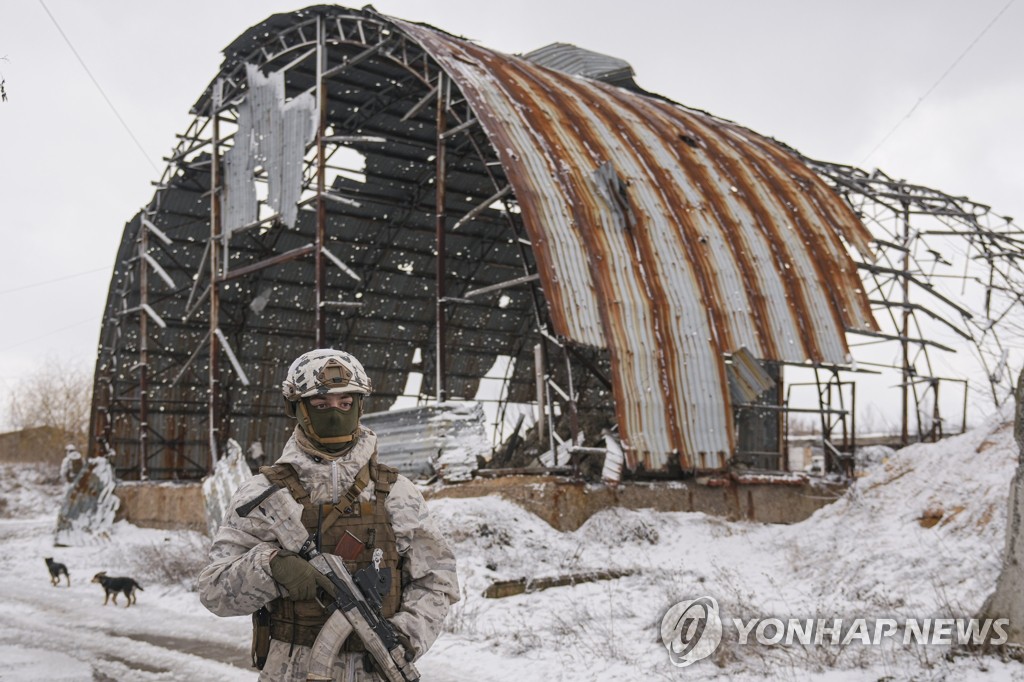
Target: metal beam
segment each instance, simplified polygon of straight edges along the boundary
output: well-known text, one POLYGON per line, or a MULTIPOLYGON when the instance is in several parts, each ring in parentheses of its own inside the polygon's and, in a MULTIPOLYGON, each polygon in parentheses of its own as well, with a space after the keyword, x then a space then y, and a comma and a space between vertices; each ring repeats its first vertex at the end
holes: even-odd
POLYGON ((463 296, 466 298, 471 298, 500 290, 539 280, 539 273, 532 274, 495 284, 464 292, 463 296))
POLYGON ((217 281, 218 284, 232 280, 266 268, 275 265, 300 258, 314 252, 317 247, 313 244, 308 244, 271 257, 246 266, 239 267, 229 271, 220 276, 217 281))
POLYGON ((483 201, 459 219, 452 228, 452 232, 456 230, 464 224, 468 223, 481 213, 489 208, 494 202, 499 201, 512 192, 512 185, 507 185, 497 192, 483 201))

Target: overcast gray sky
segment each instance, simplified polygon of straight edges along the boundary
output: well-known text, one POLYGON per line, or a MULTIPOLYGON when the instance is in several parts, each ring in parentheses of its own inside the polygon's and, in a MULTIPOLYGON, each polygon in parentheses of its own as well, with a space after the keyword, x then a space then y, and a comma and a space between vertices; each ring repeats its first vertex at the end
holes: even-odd
MULTIPOLYGON (((888 174, 994 206, 998 213, 1024 219, 1024 130, 1020 112, 1024 110, 1024 3, 1013 0, 708 1, 674 0, 523 0, 503 4, 465 0, 379 0, 373 4, 382 13, 430 24, 506 52, 526 52, 558 40, 629 60, 642 87, 734 121, 778 139, 814 158, 885 170, 888 174)), ((142 2, 135 0, 42 0, 5 0, 0 9, 0 72, 8 100, 0 103, 0 308, 0 431, 6 424, 9 395, 39 364, 55 360, 92 369, 109 279, 124 223, 150 199, 168 153, 190 120, 189 109, 218 70, 222 49, 245 29, 272 14, 306 6, 265 0, 142 2)))

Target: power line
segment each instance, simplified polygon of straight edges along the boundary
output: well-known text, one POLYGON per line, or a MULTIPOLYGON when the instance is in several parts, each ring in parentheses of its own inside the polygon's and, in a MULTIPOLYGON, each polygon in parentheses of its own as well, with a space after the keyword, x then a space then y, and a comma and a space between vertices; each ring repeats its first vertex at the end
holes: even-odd
POLYGON ((47 337, 52 335, 81 325, 89 322, 96 323, 96 315, 90 317, 68 325, 55 329, 32 338, 23 340, 0 349, 1 353, 18 347, 47 337))
POLYGON ((45 285, 78 277, 102 271, 109 271, 109 267, 103 267, 60 277, 25 285, 10 289, 0 291, 0 295, 21 291, 27 289, 45 285))
POLYGON ((43 0, 39 0, 40 4, 46 12, 65 41, 93 83, 124 128, 132 139, 148 163, 149 163, 156 173, 160 172, 159 168, 152 161, 139 141, 91 72, 59 24, 54 16, 50 11, 43 0))
POLYGON ((926 92, 920 96, 910 109, 858 164, 862 166, 897 130, 903 123, 907 121, 922 103, 952 71, 967 54, 1002 16, 1016 0, 1009 0, 1006 4, 975 38, 970 43, 926 92))

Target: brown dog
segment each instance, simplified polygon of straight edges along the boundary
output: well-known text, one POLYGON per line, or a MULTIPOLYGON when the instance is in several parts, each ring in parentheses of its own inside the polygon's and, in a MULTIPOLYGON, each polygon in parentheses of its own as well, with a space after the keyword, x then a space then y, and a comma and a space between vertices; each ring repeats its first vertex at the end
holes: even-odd
POLYGON ((124 594, 127 600, 126 608, 136 602, 135 594, 135 590, 145 591, 134 579, 126 577, 115 577, 107 576, 105 572, 100 572, 95 575, 91 582, 99 583, 105 590, 104 606, 108 603, 108 599, 111 598, 115 606, 117 603, 117 596, 119 592, 124 594))
POLYGON ((62 575, 66 578, 68 587, 70 587, 70 580, 67 568, 64 564, 54 561, 51 557, 47 557, 45 560, 50 576, 52 586, 58 586, 59 584, 60 576, 62 575))

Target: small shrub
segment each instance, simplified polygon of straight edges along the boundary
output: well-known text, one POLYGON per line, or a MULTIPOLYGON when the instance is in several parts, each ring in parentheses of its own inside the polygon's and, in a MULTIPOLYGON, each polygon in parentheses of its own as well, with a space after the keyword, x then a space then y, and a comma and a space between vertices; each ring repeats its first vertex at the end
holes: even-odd
POLYGON ((141 547, 129 554, 127 558, 134 576, 141 581, 147 580, 153 583, 171 585, 180 585, 193 592, 197 590, 198 573, 209 563, 208 552, 208 539, 199 533, 187 532, 179 532, 167 537, 163 543, 141 547))
MULTIPOLYGON (((478 634, 479 621, 483 611, 482 597, 475 595, 471 596, 463 583, 459 601, 452 605, 443 624, 443 631, 452 634, 462 634, 473 636, 478 634)), ((470 572, 468 578, 472 573, 470 572)))

